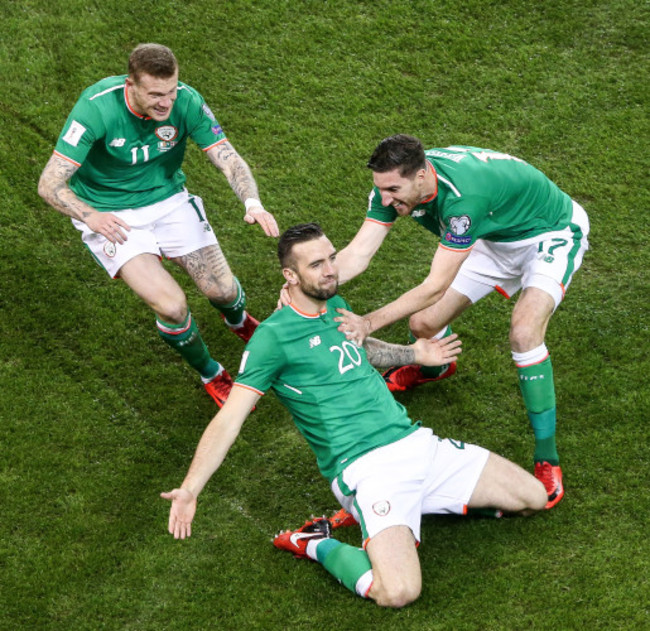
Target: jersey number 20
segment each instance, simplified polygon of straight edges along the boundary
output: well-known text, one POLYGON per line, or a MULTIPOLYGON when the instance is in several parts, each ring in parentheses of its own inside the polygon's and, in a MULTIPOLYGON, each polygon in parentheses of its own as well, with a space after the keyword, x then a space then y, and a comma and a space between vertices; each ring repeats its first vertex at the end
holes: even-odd
POLYGON ((362 358, 357 347, 353 344, 346 340, 339 346, 334 345, 329 348, 330 352, 338 352, 339 356, 338 365, 340 374, 343 374, 349 370, 361 364, 362 358))

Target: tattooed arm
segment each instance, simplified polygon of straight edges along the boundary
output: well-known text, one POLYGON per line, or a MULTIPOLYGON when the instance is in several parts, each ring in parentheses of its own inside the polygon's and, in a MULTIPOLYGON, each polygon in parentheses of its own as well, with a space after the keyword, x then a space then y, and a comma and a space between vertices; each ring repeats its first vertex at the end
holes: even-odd
POLYGON ((429 366, 443 365, 457 360, 461 350, 461 341, 457 339, 457 335, 453 334, 440 340, 434 339, 419 339, 413 344, 408 346, 392 344, 370 337, 366 338, 364 345, 369 362, 376 368, 387 368, 393 366, 399 366, 411 364, 419 364, 429 366))
POLYGON ((266 211, 259 200, 259 192, 253 175, 248 165, 229 142, 225 141, 210 149, 206 152, 213 165, 223 172, 230 186, 239 199, 246 204, 246 212, 243 220, 250 224, 259 223, 267 236, 279 236, 279 230, 275 219, 272 214, 266 211))
POLYGON ((99 212, 78 198, 68 185, 68 181, 77 170, 79 166, 65 159, 53 154, 42 173, 39 181, 38 190, 39 195, 50 205, 61 213, 72 218, 86 223, 91 230, 104 236, 113 243, 123 243, 127 238, 125 232, 131 229, 121 218, 107 212, 99 212))

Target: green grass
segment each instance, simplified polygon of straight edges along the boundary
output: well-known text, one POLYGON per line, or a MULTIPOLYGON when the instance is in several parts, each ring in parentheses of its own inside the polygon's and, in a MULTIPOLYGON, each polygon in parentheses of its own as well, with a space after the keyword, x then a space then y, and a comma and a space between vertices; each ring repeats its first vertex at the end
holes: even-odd
MULTIPOLYGON (((252 2, 28 0, 4 4, 0 56, 3 90, 0 99, 0 392, 0 629, 71 629, 255 629, 642 629, 650 626, 647 544, 649 444, 648 333, 648 40, 648 6, 631 0, 505 1, 252 2), (152 316, 121 283, 109 281, 84 250, 74 228, 36 196, 36 183, 67 114, 82 89, 103 76, 124 72, 129 50, 140 41, 160 41, 172 47, 181 62, 181 78, 203 92, 236 148, 253 167, 265 204, 284 228, 300 221, 318 220, 338 247, 344 246, 361 224, 371 181, 365 162, 378 140, 397 131, 416 134, 429 146, 469 144, 510 152, 535 164, 586 207, 592 221, 591 250, 550 327, 546 341, 553 355, 560 417, 558 439, 566 477, 567 497, 555 510, 531 519, 497 521, 425 518, 420 552, 424 581, 421 600, 402 611, 384 611, 351 595, 315 564, 297 562, 270 546, 272 533, 335 507, 330 492, 286 413, 272 395, 263 399, 219 472, 203 493, 192 539, 181 543, 166 534, 168 506, 157 494, 180 484, 202 430, 215 410, 194 376, 157 337, 152 316)), ((528 467, 533 447, 506 342, 511 304, 492 295, 457 322, 465 351, 454 379, 401 396, 413 415, 442 435, 478 442, 528 467)), ((248 292, 250 310, 260 318, 272 312, 281 282, 272 241, 243 223, 241 206, 198 149, 190 148, 185 165, 190 189, 203 197, 228 259, 248 292)), ((344 288, 344 296, 361 312, 376 308, 424 278, 437 241, 409 222, 399 222, 367 272, 344 288)), ((184 276, 177 274, 211 350, 234 373, 242 348, 184 276)), ((401 322, 384 331, 385 340, 404 341, 407 327, 401 322)), ((340 536, 356 544, 359 532, 351 528, 340 536)))

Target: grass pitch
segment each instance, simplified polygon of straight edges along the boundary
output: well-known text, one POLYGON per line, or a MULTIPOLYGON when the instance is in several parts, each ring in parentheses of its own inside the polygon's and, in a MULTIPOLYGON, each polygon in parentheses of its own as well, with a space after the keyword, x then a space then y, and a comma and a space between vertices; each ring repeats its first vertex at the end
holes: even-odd
MULTIPOLYGON (((0 49, 3 84, 0 107, 0 263, 0 629, 96 630, 275 629, 642 629, 650 626, 647 548, 644 543, 648 511, 648 225, 647 8, 630 0, 542 3, 523 0, 505 1, 252 2, 30 0, 5 4, 0 49), (384 611, 351 595, 315 564, 299 563, 270 546, 272 533, 335 507, 330 492, 285 411, 271 395, 262 399, 224 465, 202 494, 192 539, 175 543, 166 532, 168 506, 157 494, 180 484, 202 430, 215 410, 196 378, 157 337, 152 316, 122 284, 110 281, 85 251, 74 228, 38 198, 35 186, 66 116, 82 89, 104 76, 125 72, 128 52, 142 40, 169 44, 180 59, 182 79, 201 90, 233 143, 254 170, 264 202, 283 227, 318 219, 337 247, 343 247, 361 225, 372 178, 364 163, 378 140, 399 131, 420 136, 427 147, 469 143, 512 153, 538 166, 586 208, 592 222, 591 250, 549 329, 547 342, 554 359, 559 414, 558 441, 566 478, 567 496, 556 509, 531 519, 479 520, 425 518, 421 551, 424 584, 421 600, 402 611, 384 611)), ((533 447, 506 342, 511 304, 493 295, 464 315, 455 328, 464 339, 464 352, 455 378, 401 396, 411 413, 442 435, 477 442, 529 467, 533 447)), ((198 150, 190 148, 185 166, 189 188, 204 198, 223 248, 248 293, 250 311, 260 318, 272 312, 281 280, 273 242, 242 222, 240 204, 198 150)), ((361 313, 376 308, 424 278, 437 241, 415 226, 401 220, 366 273, 343 288, 344 295, 361 313)), ((212 353, 235 373, 242 347, 182 275, 178 276, 212 353)), ((381 333, 389 341, 404 341, 407 325, 399 323, 381 333)), ((349 528, 340 537, 357 542, 359 533, 349 528)))

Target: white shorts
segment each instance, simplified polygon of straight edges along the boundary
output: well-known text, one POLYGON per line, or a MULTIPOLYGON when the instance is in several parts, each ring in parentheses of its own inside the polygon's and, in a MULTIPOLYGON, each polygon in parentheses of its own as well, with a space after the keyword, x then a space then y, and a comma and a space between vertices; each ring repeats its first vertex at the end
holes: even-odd
POLYGON ((557 308, 561 302, 574 274, 579 268, 588 246, 589 221, 585 210, 574 200, 571 224, 563 230, 546 233, 533 238, 515 242, 490 242, 479 239, 463 264, 451 286, 475 303, 495 289, 509 298, 521 288, 536 287, 551 295, 557 308))
POLYGON ((421 427, 406 437, 394 443, 375 449, 351 463, 332 483, 332 490, 342 506, 354 515, 361 526, 365 545, 369 539, 388 527, 404 525, 410 528, 416 540, 420 541, 421 515, 426 514, 465 514, 469 500, 474 490, 489 456, 489 451, 481 447, 438 437, 428 428, 421 427))
POLYGON ((125 221, 132 229, 126 233, 127 239, 123 244, 113 244, 103 236, 90 230, 86 224, 73 218, 72 223, 82 234, 82 239, 99 264, 106 270, 111 277, 116 277, 121 267, 131 259, 140 254, 148 253, 169 258, 179 257, 204 247, 218 243, 211 226, 206 218, 203 203, 200 197, 190 195, 186 189, 167 199, 152 205, 135 209, 128 209, 110 212, 125 221))

